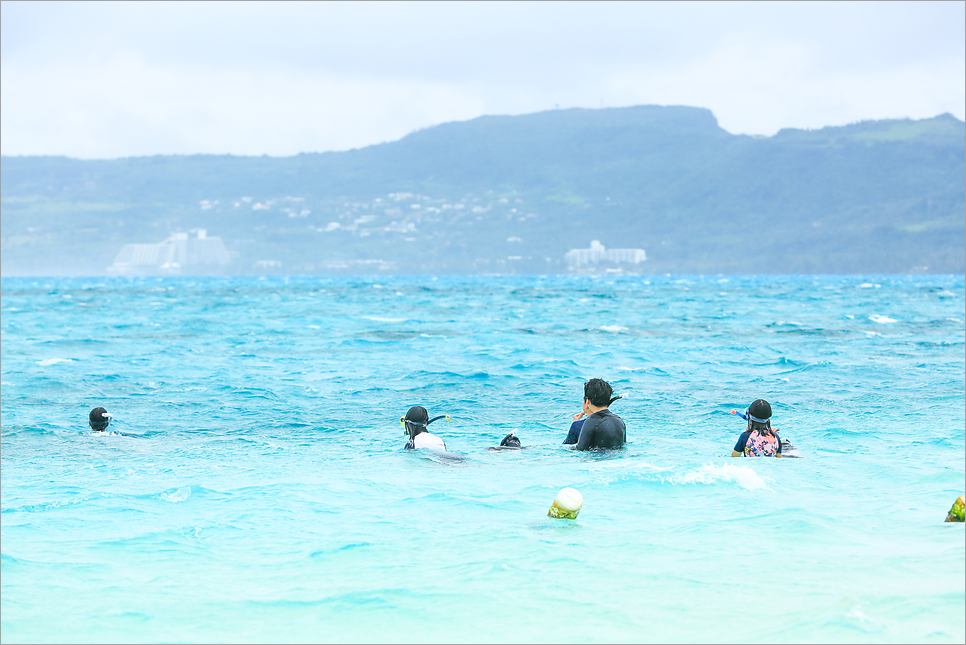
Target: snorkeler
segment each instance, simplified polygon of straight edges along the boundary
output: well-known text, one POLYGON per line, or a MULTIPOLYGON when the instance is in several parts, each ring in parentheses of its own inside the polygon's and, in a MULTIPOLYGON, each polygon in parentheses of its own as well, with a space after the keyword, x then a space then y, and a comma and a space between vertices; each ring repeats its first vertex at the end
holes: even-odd
POLYGON ((448 417, 444 414, 430 419, 427 410, 421 406, 415 406, 410 408, 405 417, 400 418, 400 422, 405 426, 407 435, 409 439, 403 448, 408 449, 425 448, 431 450, 445 452, 446 448, 444 441, 439 437, 428 432, 427 426, 437 420, 448 417))
POLYGON ((520 448, 522 447, 520 439, 511 432, 503 438, 500 444, 500 447, 509 448, 520 448))
POLYGON ((762 399, 756 399, 748 408, 743 417, 747 419, 747 429, 742 433, 733 449, 732 457, 745 456, 782 457, 782 442, 778 435, 779 428, 772 428, 770 422, 772 412, 770 404, 762 399))
POLYGON ((107 429, 113 417, 104 407, 98 407, 91 410, 89 417, 89 424, 92 430, 97 432, 101 432, 107 429))
POLYGON ((524 448, 521 443, 520 439, 512 432, 511 432, 503 438, 499 446, 495 447, 488 447, 487 450, 493 452, 497 452, 507 450, 520 450, 524 448))
MULTIPOLYGON (((581 413, 575 416, 571 431, 580 422, 575 450, 587 450, 597 448, 609 449, 622 447, 626 442, 626 427, 622 419, 608 409, 610 404, 623 397, 614 395, 610 383, 595 377, 584 384, 584 396, 581 413), (579 421, 584 415, 588 416, 585 420, 579 421)), ((565 444, 571 439, 569 434, 565 444)))

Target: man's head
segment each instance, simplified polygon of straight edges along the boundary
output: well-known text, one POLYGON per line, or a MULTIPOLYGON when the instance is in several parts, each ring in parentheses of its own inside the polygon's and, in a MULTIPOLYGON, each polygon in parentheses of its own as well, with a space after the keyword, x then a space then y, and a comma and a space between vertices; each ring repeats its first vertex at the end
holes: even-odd
POLYGON ((605 408, 609 406, 613 399, 613 391, 609 383, 599 378, 595 378, 588 381, 584 384, 584 399, 596 408, 605 408))
POLYGON ((107 412, 105 408, 101 407, 92 409, 89 415, 89 424, 92 429, 96 431, 103 431, 108 427, 112 418, 111 414, 107 412))

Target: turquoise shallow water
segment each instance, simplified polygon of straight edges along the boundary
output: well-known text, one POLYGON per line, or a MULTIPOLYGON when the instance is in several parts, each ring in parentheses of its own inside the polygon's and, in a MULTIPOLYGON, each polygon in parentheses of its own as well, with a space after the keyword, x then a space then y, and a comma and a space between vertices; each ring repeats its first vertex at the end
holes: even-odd
POLYGON ((964 491, 964 280, 962 276, 862 277, 163 279, 2 279, 2 640, 14 641, 495 641, 619 642, 624 641, 963 641, 966 637, 965 526, 942 522, 954 498, 964 491), (560 445, 581 397, 583 380, 602 376, 630 396, 612 406, 627 422, 629 445, 621 451, 579 454, 560 445), (776 460, 729 458, 743 423, 728 413, 760 396, 772 402, 775 422, 804 458, 776 460), (453 418, 433 425, 455 455, 451 459, 404 451, 399 416, 416 403, 453 418), (566 485, 581 490, 586 504, 575 522, 545 517, 556 492, 566 485), (114 433, 96 436, 85 429, 87 412, 98 404, 115 413, 114 433), (487 452, 511 429, 531 448, 517 452, 487 452))

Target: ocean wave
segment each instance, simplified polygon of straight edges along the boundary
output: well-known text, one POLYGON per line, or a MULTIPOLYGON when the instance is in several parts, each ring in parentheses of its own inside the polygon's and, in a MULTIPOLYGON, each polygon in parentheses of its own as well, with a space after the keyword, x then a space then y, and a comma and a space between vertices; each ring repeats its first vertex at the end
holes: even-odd
POLYGON ((747 490, 771 490, 767 484, 772 480, 764 478, 749 466, 737 464, 725 464, 717 465, 712 462, 687 473, 682 477, 674 477, 670 478, 671 483, 678 484, 700 484, 733 483, 747 490))
POLYGON ((899 322, 897 320, 884 315, 877 314, 873 314, 869 316, 869 320, 881 324, 886 324, 899 322))
POLYGON ((53 365, 59 363, 65 362, 69 363, 74 361, 72 359, 64 358, 50 358, 35 362, 38 365, 44 367, 53 365))
POLYGON ((178 503, 187 500, 191 494, 191 489, 190 485, 185 487, 181 487, 160 493, 160 498, 171 503, 178 503))
POLYGON ((599 330, 604 331, 610 333, 619 333, 628 331, 628 328, 626 327, 615 325, 605 325, 598 328, 599 330))

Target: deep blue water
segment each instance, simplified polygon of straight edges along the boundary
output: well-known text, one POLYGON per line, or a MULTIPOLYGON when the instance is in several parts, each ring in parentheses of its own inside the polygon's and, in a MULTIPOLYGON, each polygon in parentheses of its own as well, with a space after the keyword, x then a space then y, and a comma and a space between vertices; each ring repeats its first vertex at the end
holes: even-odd
POLYGON ((952 502, 965 488, 964 276, 810 277, 514 277, 218 279, 2 279, 2 578, 2 641, 499 641, 612 642, 623 641, 961 641, 966 639, 965 527, 942 522, 952 502), (628 447, 618 451, 579 454, 560 445, 589 377, 605 378, 628 397, 612 406, 628 426, 628 447), (802 454, 800 459, 732 459, 729 454, 744 424, 728 412, 761 397, 772 402, 774 423, 802 454), (403 450, 401 415, 416 403, 452 419, 432 425, 454 455, 446 457, 403 450), (586 502, 576 522, 545 517, 558 489, 580 489, 586 502), (100 404, 117 418, 105 436, 86 429, 87 412, 100 404), (489 452, 512 429, 529 449, 489 452))

